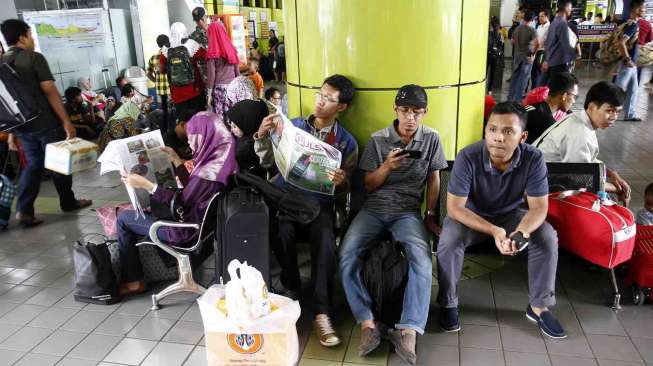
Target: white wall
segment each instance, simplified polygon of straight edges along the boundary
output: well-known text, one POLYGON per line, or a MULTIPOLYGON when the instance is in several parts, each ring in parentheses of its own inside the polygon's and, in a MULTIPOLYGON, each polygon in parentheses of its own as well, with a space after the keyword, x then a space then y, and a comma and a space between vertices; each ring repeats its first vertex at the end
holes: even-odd
POLYGON ((12 0, 7 2, 9 3, 5 4, 4 5, 4 1, 2 6, 0 6, 0 21, 4 21, 4 20, 13 18, 17 18, 17 13, 15 5, 12 0))
POLYGON ((510 27, 512 24, 512 20, 516 10, 518 7, 518 0, 502 0, 500 10, 500 22, 502 26, 510 27))
POLYGON ((202 0, 168 0, 168 12, 169 20, 170 24, 177 22, 181 22, 185 24, 190 34, 195 28, 195 22, 193 21, 191 11, 197 6, 202 6, 202 0))

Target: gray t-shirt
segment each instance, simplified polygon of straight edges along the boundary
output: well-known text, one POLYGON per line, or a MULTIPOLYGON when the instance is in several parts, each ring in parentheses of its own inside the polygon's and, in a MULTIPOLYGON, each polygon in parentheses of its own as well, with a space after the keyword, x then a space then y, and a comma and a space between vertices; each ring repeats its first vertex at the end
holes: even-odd
POLYGON ((531 27, 527 25, 523 24, 518 26, 513 34, 514 46, 515 47, 514 56, 527 56, 533 53, 532 42, 536 37, 536 31, 531 27))
POLYGON ((402 142, 395 128, 397 123, 396 119, 393 125, 372 134, 359 163, 359 168, 367 172, 372 172, 381 166, 392 149, 397 148, 404 148, 410 150, 419 150, 423 153, 420 159, 405 158, 398 169, 392 171, 383 184, 375 191, 367 194, 363 209, 380 213, 392 213, 419 212, 421 204, 422 196, 429 173, 446 168, 447 164, 437 131, 422 125, 418 129, 412 141, 407 145, 402 142))

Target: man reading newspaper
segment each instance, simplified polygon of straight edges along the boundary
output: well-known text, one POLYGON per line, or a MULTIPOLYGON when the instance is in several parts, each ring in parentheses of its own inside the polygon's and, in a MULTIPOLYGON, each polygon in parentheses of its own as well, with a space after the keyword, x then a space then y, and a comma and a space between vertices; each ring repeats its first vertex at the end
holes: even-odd
MULTIPOLYGON (((329 308, 332 291, 334 274, 336 270, 336 249, 334 227, 334 211, 335 197, 330 194, 315 193, 321 189, 310 190, 298 188, 298 184, 291 185, 280 174, 273 178, 275 184, 290 190, 296 191, 298 195, 314 196, 319 202, 321 210, 319 216, 307 226, 310 233, 311 253, 311 279, 313 283, 314 325, 321 344, 326 347, 332 347, 340 344, 341 340, 336 333, 329 316, 329 308)), ((296 118, 291 121, 293 125, 337 149, 342 155, 340 167, 330 171, 329 176, 337 191, 346 190, 349 176, 356 167, 358 156, 358 148, 356 140, 337 120, 338 113, 344 111, 352 101, 354 88, 350 80, 341 75, 334 75, 327 78, 320 89, 315 95, 315 112, 307 118, 296 118)), ((301 287, 297 258, 295 234, 297 223, 278 219, 278 237, 273 239, 275 252, 283 270, 281 278, 283 285, 289 290, 287 295, 295 298, 301 287)), ((277 144, 276 138, 282 135, 283 124, 277 124, 278 116, 273 115, 265 118, 255 136, 255 149, 261 160, 261 166, 269 169, 275 162, 271 133, 277 144)), ((297 161, 285 175, 303 176, 305 180, 306 165, 310 158, 300 156, 297 161)), ((276 164, 287 167, 287 164, 276 164)))

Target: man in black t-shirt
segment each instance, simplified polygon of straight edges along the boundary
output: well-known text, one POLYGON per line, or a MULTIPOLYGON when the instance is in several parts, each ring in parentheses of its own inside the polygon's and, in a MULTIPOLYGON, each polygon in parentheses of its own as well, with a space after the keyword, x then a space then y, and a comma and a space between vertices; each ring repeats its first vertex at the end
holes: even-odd
POLYGON ((569 113, 578 96, 578 80, 574 75, 566 72, 552 74, 549 84, 549 94, 545 101, 526 106, 527 116, 527 126, 528 136, 525 142, 531 144, 536 140, 552 125, 558 120, 563 118, 569 113))
MULTIPOLYGON (((19 19, 10 19, 3 22, 0 28, 5 39, 10 47, 2 58, 2 61, 9 63, 19 75, 25 86, 32 94, 36 103, 40 110, 40 114, 38 118, 11 131, 18 136, 27 159, 27 165, 21 174, 18 186, 17 211, 16 217, 23 226, 30 227, 43 222, 34 216, 34 202, 39 192, 42 173, 44 168, 45 148, 47 144, 76 136, 76 131, 66 112, 48 64, 43 55, 34 51, 34 42, 29 25, 19 19)), ((52 178, 60 198, 60 208, 64 211, 71 211, 91 205, 91 200, 77 200, 72 190, 72 176, 67 176, 52 172, 52 178)))

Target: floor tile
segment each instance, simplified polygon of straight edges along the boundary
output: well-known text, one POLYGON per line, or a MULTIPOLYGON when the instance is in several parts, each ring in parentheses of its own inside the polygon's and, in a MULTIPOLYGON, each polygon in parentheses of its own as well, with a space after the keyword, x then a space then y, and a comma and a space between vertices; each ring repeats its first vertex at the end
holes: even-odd
POLYGON ((171 319, 176 320, 180 319, 182 316, 194 302, 186 300, 176 300, 166 303, 167 299, 164 299, 161 309, 157 310, 150 311, 147 315, 147 317, 154 317, 171 319))
POLYGON ((44 287, 51 284, 61 277, 66 273, 67 270, 45 269, 37 273, 33 276, 26 280, 21 284, 25 285, 38 286, 44 287))
POLYGON ((202 320, 198 305, 197 306, 197 303, 191 305, 181 318, 181 320, 190 321, 201 322, 202 320))
POLYGON ((141 319, 141 317, 135 316, 123 315, 115 313, 111 315, 107 318, 93 331, 94 333, 112 335, 119 336, 123 337, 132 330, 141 319))
POLYGON ((504 366, 505 362, 503 352, 500 350, 495 350, 472 348, 461 348, 460 352, 461 354, 461 359, 460 366, 504 366))
POLYGON ((24 352, 14 351, 10 350, 6 350, 0 349, 0 366, 8 366, 13 364, 21 358, 24 354, 24 352))
POLYGON ((123 339, 120 337, 96 334, 90 334, 69 353, 67 357, 77 358, 91 360, 100 361, 123 339))
POLYGON ((639 362, 632 362, 613 360, 611 360, 597 359, 599 366, 640 366, 644 365, 643 363, 639 362))
POLYGON ((29 326, 46 328, 53 329, 57 329, 65 323, 76 314, 79 310, 75 309, 63 308, 59 308, 53 307, 41 313, 36 317, 28 324, 29 326))
POLYGON ((15 284, 20 284, 35 274, 40 271, 37 269, 33 269, 19 268, 21 269, 16 269, 0 277, 0 282, 15 284))
POLYGON ((20 305, 8 312, 2 317, 0 319, 0 324, 7 324, 24 325, 28 323, 33 319, 46 310, 47 308, 42 306, 34 305, 27 305, 23 304, 25 305, 20 305))
POLYGON ((118 313, 123 315, 142 316, 146 315, 150 311, 151 303, 151 298, 148 296, 144 296, 142 297, 129 299, 128 301, 122 303, 122 305, 115 311, 118 313))
POLYGON ((51 334, 52 330, 42 328, 24 327, 0 343, 0 348, 24 352, 28 352, 51 334))
POLYGON ((39 353, 60 356, 64 356, 85 338, 87 334, 61 330, 57 330, 35 348, 31 351, 34 353, 39 353))
POLYGON ((141 366, 180 366, 185 361, 187 357, 192 351, 194 347, 193 345, 187 345, 171 343, 160 342, 152 351, 142 363, 141 366))
POLYGON ((551 364, 548 355, 542 354, 512 352, 506 351, 504 352, 507 366, 521 366, 525 365, 532 366, 550 366, 551 364))
POLYGON ((343 362, 346 351, 346 341, 336 347, 323 347, 315 335, 311 334, 303 354, 302 357, 306 358, 332 361, 343 362))
MULTIPOLYGON (((637 338, 632 338, 632 341, 639 352, 641 356, 647 364, 653 365, 653 339, 637 338)), ((653 333, 653 328, 652 331, 653 333)))
POLYGON ((157 344, 157 342, 146 340, 128 338, 124 338, 104 359, 103 361, 131 365, 137 365, 141 363, 157 344))
POLYGON ((548 337, 543 337, 547 347, 548 353, 557 355, 581 357, 589 358, 594 356, 585 335, 581 333, 573 333, 569 332, 567 338, 563 339, 552 339, 548 337))
POLYGON ((158 341, 163 337, 174 324, 174 320, 159 318, 149 318, 145 317, 126 335, 131 338, 145 339, 149 340, 158 341))
POLYGON ((575 305, 574 307, 575 311, 586 334, 594 334, 609 335, 626 336, 626 333, 613 310, 606 306, 596 305, 575 305))
POLYGON ((345 356, 344 362, 362 364, 367 364, 384 366, 386 365, 390 349, 390 344, 386 342, 382 342, 377 349, 365 357, 360 357, 358 354, 358 348, 360 344, 360 338, 352 338, 349 342, 345 356))
POLYGON ((58 362, 61 357, 57 356, 48 355, 40 354, 35 354, 29 353, 31 354, 27 354, 16 363, 13 365, 18 366, 47 366, 54 365, 58 362))
POLYGON ((207 361, 206 352, 205 347, 197 346, 192 352, 184 364, 184 366, 206 366, 208 362, 207 361))
POLYGON ((71 292, 54 305, 56 307, 66 308, 77 309, 79 310, 83 308, 88 305, 87 303, 79 302, 75 301, 73 293, 71 292))
POLYGON ((44 289, 30 298, 24 303, 45 306, 51 306, 60 301, 63 297, 67 295, 69 291, 67 289, 55 288, 44 288, 44 289))
POLYGON ((625 337, 601 335, 588 335, 587 338, 595 356, 601 359, 608 359, 624 361, 632 361, 641 362, 641 358, 634 345, 629 339, 625 337))
MULTIPOLYGON (((417 350, 417 365, 420 366, 440 365, 449 366, 455 366, 459 364, 459 353, 457 347, 443 346, 432 346, 432 347, 417 350)), ((403 366, 407 364, 395 353, 391 353, 388 359, 388 366, 403 366)), ((353 363, 348 365, 354 365, 353 363)))
POLYGON ((553 355, 549 355, 553 366, 597 366, 597 361, 592 358, 582 358, 567 356, 553 355))
POLYGON ((17 331, 23 327, 20 325, 18 325, 2 324, 1 326, 0 324, 0 342, 4 341, 6 339, 17 331))
POLYGON ((462 347, 484 348, 489 349, 501 349, 501 341, 498 327, 467 325, 462 328, 460 335, 460 343, 462 347))
POLYGON ((104 313, 85 311, 87 310, 81 310, 76 314, 61 327, 61 329, 71 331, 82 332, 87 333, 93 330, 108 317, 108 314, 104 313))
POLYGON ((501 327, 500 329, 502 342, 504 350, 532 353, 547 353, 546 347, 540 331, 539 329, 512 328, 510 327, 501 327))
POLYGON ((12 288, 0 296, 0 301, 7 301, 19 303, 22 303, 34 295, 42 290, 42 288, 33 286, 16 285, 12 288))
POLYGON ((303 358, 299 362, 298 366, 338 366, 343 365, 343 363, 334 361, 330 361, 313 359, 303 358))
POLYGON ((163 341, 169 342, 186 344, 190 344, 194 345, 198 343, 204 334, 204 329, 202 323, 182 321, 180 320, 170 329, 163 339, 163 341))
POLYGON ((459 333, 450 333, 441 331, 427 330, 428 331, 418 338, 418 343, 425 346, 428 344, 438 345, 453 346, 458 346, 459 338, 459 333))
POLYGON ((66 357, 68 358, 64 358, 56 365, 59 366, 94 366, 98 365, 96 361, 71 358, 66 357))
POLYGON ((107 305, 92 304, 92 303, 88 304, 84 309, 86 311, 92 311, 106 313, 112 313, 116 311, 121 305, 120 301, 118 303, 107 305))

